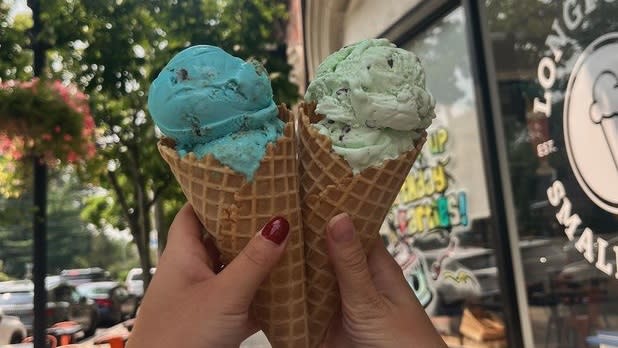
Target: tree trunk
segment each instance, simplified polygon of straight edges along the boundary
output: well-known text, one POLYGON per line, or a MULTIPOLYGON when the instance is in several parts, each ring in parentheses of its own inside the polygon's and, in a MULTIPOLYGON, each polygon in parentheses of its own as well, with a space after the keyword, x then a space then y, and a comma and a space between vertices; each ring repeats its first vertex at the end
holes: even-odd
POLYGON ((130 207, 126 198, 124 191, 119 182, 114 171, 108 171, 107 174, 122 208, 134 241, 137 247, 140 259, 140 263, 143 273, 143 286, 145 291, 149 285, 151 278, 150 269, 152 266, 149 244, 150 221, 146 218, 148 213, 148 206, 144 192, 144 184, 135 167, 130 169, 133 175, 129 177, 135 190, 135 195, 136 207, 130 207))
MULTIPOLYGON (((147 289, 151 281, 152 275, 149 270, 153 267, 152 258, 150 244, 150 239, 151 223, 149 218, 145 218, 142 226, 143 230, 142 231, 144 238, 144 243, 145 249, 144 253, 145 255, 142 268, 145 272, 144 266, 148 269, 148 273, 143 277, 144 281, 144 292, 147 289)), ((149 212, 144 212, 144 215, 149 215, 149 212)))
POLYGON ((137 207, 136 208, 139 223, 141 240, 144 246, 144 256, 141 262, 142 263, 143 275, 144 293, 147 289, 151 280, 151 276, 150 269, 152 265, 150 249, 150 239, 151 225, 150 212, 144 182, 140 179, 136 184, 137 193, 136 198, 137 207))
POLYGON ((160 256, 165 248, 167 240, 168 226, 165 224, 163 203, 161 199, 157 199, 154 204, 154 218, 155 228, 157 232, 158 248, 158 252, 160 256))
POLYGON ((134 190, 135 205, 133 215, 136 220, 134 238, 137 242, 140 255, 140 261, 143 273, 143 284, 145 293, 151 281, 151 275, 150 271, 152 264, 150 250, 150 236, 151 226, 149 198, 146 193, 146 182, 139 170, 139 152, 137 146, 135 144, 129 146, 128 159, 130 164, 128 166, 129 171, 128 175, 134 190), (141 250, 139 247, 141 244, 141 250))
POLYGON ((145 232, 145 226, 139 222, 138 214, 133 214, 130 224, 131 233, 137 246, 141 269, 142 269, 143 287, 145 293, 150 283, 151 277, 150 270, 152 266, 150 255, 150 249, 148 241, 144 236, 145 232))

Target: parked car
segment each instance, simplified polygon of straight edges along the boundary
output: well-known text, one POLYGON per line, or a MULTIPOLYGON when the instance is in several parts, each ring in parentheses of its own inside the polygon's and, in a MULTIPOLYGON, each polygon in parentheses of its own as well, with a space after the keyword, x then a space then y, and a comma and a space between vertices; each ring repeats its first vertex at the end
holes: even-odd
POLYGON ((20 343, 27 335, 27 331, 25 326, 18 318, 14 316, 10 316, 5 314, 0 310, 0 345, 9 344, 13 344, 20 343))
MULTIPOLYGON (((74 287, 66 283, 48 283, 46 284, 47 294, 47 300, 46 313, 48 327, 58 322, 70 320, 76 322, 82 326, 86 335, 90 336, 95 332, 98 322, 98 311, 95 302, 83 296, 80 296, 74 287)), ((32 330, 34 315, 33 301, 34 293, 34 286, 32 282, 28 280, 12 281, 0 283, 0 309, 7 315, 17 316, 23 323, 28 331, 32 330)))
POLYGON ((82 284, 77 287, 77 291, 83 296, 87 297, 95 301, 98 308, 99 317, 101 322, 108 324, 115 324, 134 316, 137 308, 138 299, 127 290, 126 286, 114 281, 106 281, 104 282, 97 282, 82 284))
MULTIPOLYGON (((125 282, 125 284, 129 292, 130 293, 140 299, 143 297, 143 278, 142 274, 143 272, 141 268, 132 268, 128 273, 125 282)), ((150 271, 152 276, 156 272, 156 268, 152 267, 150 271)))
POLYGON ((111 279, 109 272, 101 268, 97 267, 91 267, 93 268, 72 269, 62 270, 60 274, 60 279, 69 284, 75 286, 86 283, 101 281, 107 281, 111 279))

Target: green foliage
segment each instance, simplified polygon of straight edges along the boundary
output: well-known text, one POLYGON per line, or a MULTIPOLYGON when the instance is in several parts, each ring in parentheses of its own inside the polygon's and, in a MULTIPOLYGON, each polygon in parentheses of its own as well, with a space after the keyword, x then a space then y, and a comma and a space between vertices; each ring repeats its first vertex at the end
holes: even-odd
MULTIPOLYGON (((53 273, 65 268, 78 266, 76 259, 77 255, 87 255, 90 235, 86 227, 86 223, 80 219, 79 215, 82 208, 80 186, 71 173, 51 172, 50 176, 48 196, 48 271, 53 273)), ((32 261, 32 221, 31 217, 33 212, 31 188, 27 187, 23 195, 19 198, 0 198, 0 260, 4 260, 4 271, 12 277, 22 277, 25 273, 25 264, 32 261)))
POLYGON ((94 224, 100 231, 109 225, 119 229, 123 229, 127 228, 126 224, 123 220, 119 205, 114 204, 114 200, 109 193, 102 195, 92 195, 85 198, 85 205, 81 213, 81 218, 94 224))
MULTIPOLYGON (((276 102, 292 104, 298 99, 297 88, 287 80, 290 68, 287 62, 284 35, 287 8, 285 0, 98 0, 41 0, 43 29, 40 37, 46 50, 48 65, 44 71, 45 78, 71 80, 89 95, 91 108, 97 127, 100 132, 96 158, 85 163, 83 179, 106 190, 107 196, 93 196, 86 200, 86 205, 81 214, 99 230, 110 226, 120 229, 129 228, 142 260, 141 267, 147 267, 149 257, 147 232, 151 230, 151 212, 161 199, 163 211, 156 227, 166 231, 173 217, 185 200, 169 169, 160 156, 156 147, 157 138, 154 125, 146 110, 148 86, 171 57, 189 45, 200 44, 216 45, 241 58, 253 57, 263 62, 270 73, 276 102)), ((0 78, 30 78, 21 71, 30 71, 31 53, 26 49, 31 44, 25 34, 6 21, 6 0, 0 1, 0 47, 14 47, 11 52, 0 49, 0 78)), ((160 233, 160 240, 164 241, 164 233, 160 233)), ((18 28, 29 27, 26 23, 18 28)))
POLYGON ((77 257, 76 262, 80 267, 101 267, 109 271, 112 278, 119 280, 123 280, 130 269, 139 266, 139 260, 134 246, 122 240, 112 239, 108 237, 105 233, 97 232, 92 235, 89 241, 89 250, 88 254, 84 254, 77 257))
POLYGON ((48 201, 48 236, 48 270, 51 274, 56 273, 65 268, 76 266, 76 256, 89 253, 88 246, 90 238, 90 234, 86 227, 86 223, 80 219, 80 212, 83 205, 82 199, 83 193, 83 187, 70 172, 57 172, 52 174, 49 182, 48 201))
POLYGON ((8 80, 13 79, 26 80, 32 77, 32 69, 31 65, 32 59, 32 53, 28 48, 30 45, 30 41, 25 31, 31 26, 31 19, 24 16, 18 16, 10 24, 8 16, 10 8, 10 3, 3 0, 0 3, 0 80, 8 80))
POLYGON ((32 180, 31 173, 31 167, 25 167, 20 165, 14 161, 0 155, 0 197, 13 198, 18 198, 24 189, 25 182, 32 180), (22 167, 21 171, 17 172, 18 166, 22 167))
MULTIPOLYGON (((101 232, 93 232, 81 215, 87 212, 85 200, 99 198, 105 200, 105 195, 92 193, 90 188, 84 187, 70 170, 50 172, 48 197, 48 273, 55 274, 66 268, 72 268, 102 266, 114 275, 118 275, 137 265, 138 259, 134 249, 130 244, 124 241, 110 239, 107 235, 101 232)), ((32 248, 32 229, 31 222, 32 208, 32 192, 28 186, 20 198, 0 198, 0 260, 4 260, 2 271, 13 277, 22 277, 25 273, 25 264, 31 262, 32 248)))
MULTIPOLYGON (((143 183, 145 191, 160 194, 161 199, 173 201, 164 205, 165 219, 164 226, 168 226, 176 210, 185 200, 157 151, 153 124, 145 109, 148 85, 172 56, 189 45, 198 44, 215 44, 242 58, 253 57, 263 62, 271 74, 276 100, 290 104, 298 100, 297 89, 287 78, 290 68, 286 61, 284 37, 286 10, 285 1, 227 1, 189 0, 185 1, 153 1, 149 4, 142 1, 123 1, 119 6, 105 5, 106 1, 79 3, 74 11, 88 13, 89 19, 68 26, 81 27, 80 40, 88 43, 86 49, 74 50, 75 45, 65 36, 66 47, 56 45, 52 50, 63 57, 64 73, 68 70, 75 74, 75 78, 86 91, 90 92, 97 123, 108 141, 102 145, 100 152, 105 166, 112 161, 123 196, 107 202, 105 213, 96 217, 98 222, 105 221, 115 226, 126 227, 129 221, 122 222, 122 199, 135 212, 139 205, 135 188, 136 182, 143 183)), ((103 170, 97 178, 103 186, 114 191, 109 179, 109 172, 103 170)), ((96 203, 99 210, 103 207, 100 200, 96 203)))
POLYGON ((0 258, 4 263, 4 272, 13 277, 22 277, 26 271, 25 264, 31 262, 32 246, 32 232, 30 224, 32 212, 32 206, 29 200, 25 200, 32 197, 28 194, 24 194, 21 199, 0 199, 0 258))
POLYGON ((12 280, 14 279, 8 275, 7 274, 3 272, 4 264, 0 259, 0 282, 12 280))

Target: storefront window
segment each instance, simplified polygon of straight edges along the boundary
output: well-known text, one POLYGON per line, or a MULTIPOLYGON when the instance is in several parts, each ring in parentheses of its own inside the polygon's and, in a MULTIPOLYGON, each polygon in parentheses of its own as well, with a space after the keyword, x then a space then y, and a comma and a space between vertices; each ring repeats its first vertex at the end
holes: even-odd
POLYGON ((459 7, 422 33, 401 46, 418 55, 424 64, 428 87, 437 101, 436 110, 437 118, 428 131, 428 139, 421 155, 407 179, 381 231, 390 251, 401 266, 411 287, 449 346, 466 347, 506 347, 504 321, 501 317, 500 293, 493 240, 495 231, 490 226, 491 210, 488 203, 488 196, 484 172, 475 96, 466 37, 464 11, 459 7))
POLYGON ((597 333, 601 330, 611 337, 618 329, 618 274, 616 264, 618 257, 618 20, 618 3, 613 0, 549 1, 531 0, 519 1, 487 0, 487 15, 496 69, 512 187, 527 299, 527 309, 536 347, 584 347, 600 340, 597 333))

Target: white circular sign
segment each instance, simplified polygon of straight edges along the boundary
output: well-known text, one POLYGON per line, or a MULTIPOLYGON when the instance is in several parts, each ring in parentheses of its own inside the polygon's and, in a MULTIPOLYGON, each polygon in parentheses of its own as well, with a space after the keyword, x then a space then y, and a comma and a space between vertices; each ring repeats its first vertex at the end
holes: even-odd
POLYGON ((564 110, 564 136, 569 160, 580 186, 592 201, 601 208, 611 213, 618 214, 618 33, 611 33, 602 36, 589 45, 579 57, 572 71, 566 92, 564 110))

